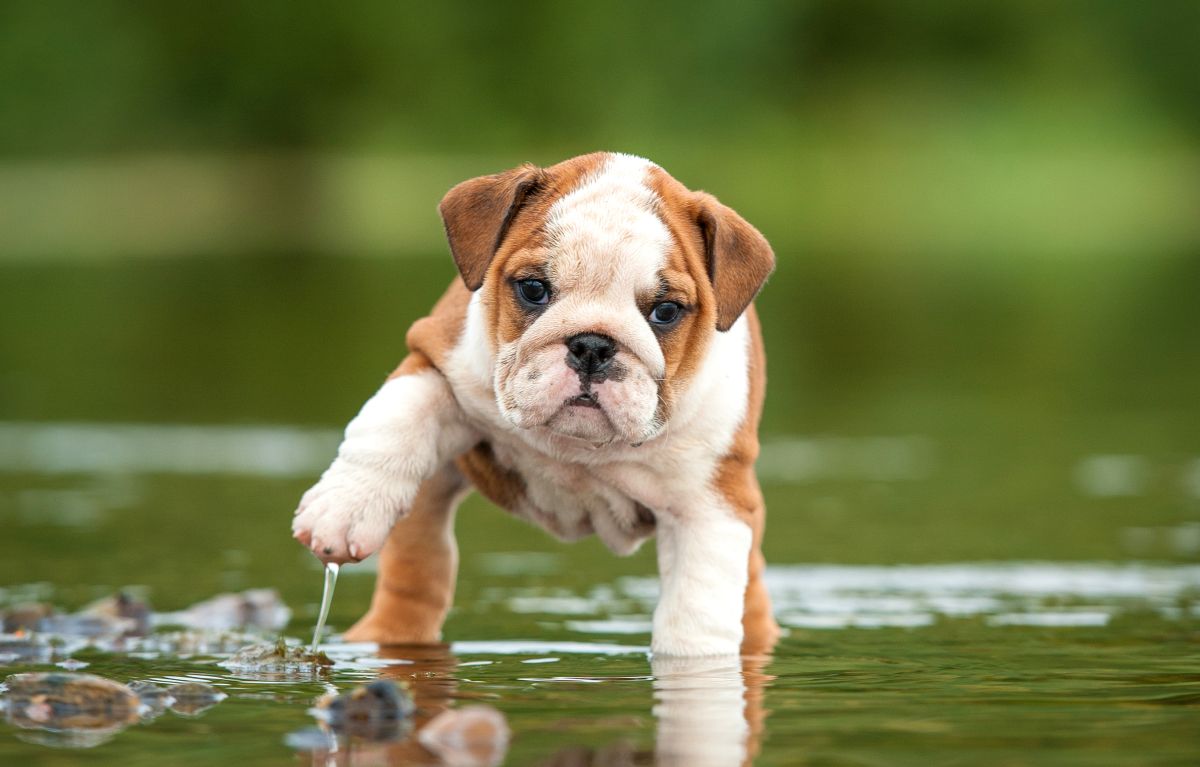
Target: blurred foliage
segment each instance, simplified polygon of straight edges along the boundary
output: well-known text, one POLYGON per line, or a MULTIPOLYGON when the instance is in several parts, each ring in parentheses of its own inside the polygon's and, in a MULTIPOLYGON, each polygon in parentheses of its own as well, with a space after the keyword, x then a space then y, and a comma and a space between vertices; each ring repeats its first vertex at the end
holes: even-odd
POLYGON ((1200 5, 1178 0, 1145 6, 1124 2, 807 0, 749 3, 408 3, 385 0, 318 3, 277 0, 166 3, 141 0, 49 1, 0 4, 0 257, 186 255, 274 250, 342 254, 431 252, 441 245, 433 203, 455 181, 528 161, 551 163, 595 148, 628 151, 655 159, 687 184, 712 190, 762 228, 785 258, 809 251, 858 258, 1128 258, 1132 252, 1189 253, 1199 245, 1200 56, 1194 43, 1200 5))
POLYGON ((1200 76, 1196 43, 1200 6, 1189 0, 1164 0, 1154 3, 1010 0, 895 2, 884 0, 773 0, 744 4, 714 2, 518 3, 420 3, 373 0, 326 3, 273 0, 167 3, 142 0, 8 0, 0 6, 0 152, 11 155, 109 152, 133 149, 378 146, 430 151, 535 151, 556 155, 565 146, 618 147, 647 140, 753 143, 756 131, 812 119, 814 112, 852 103, 864 92, 935 101, 950 111, 1005 109, 1024 99, 1111 100, 1159 115, 1192 137, 1200 135, 1200 76))
MULTIPOLYGON (((715 192, 770 236, 781 264, 759 301, 772 367, 763 435, 920 435, 937 446, 938 473, 922 485, 771 486, 771 556, 779 561, 1128 556, 1122 530, 1195 524, 1200 499, 1181 478, 1198 459, 1200 224, 1200 2, 994 0, 593 3, 404 3, 393 0, 150 2, 146 0, 0 0, 0 420, 343 424, 403 353, 403 332, 453 275, 434 205, 451 183, 529 160, 545 163, 599 148, 638 152, 661 163, 685 183, 715 192), (1081 459, 1104 454, 1143 456, 1156 473, 1140 497, 1085 498, 1070 479, 1081 459)), ((269 507, 286 517, 301 482, 256 499, 232 491, 211 501, 244 516, 269 507)), ((168 489, 146 503, 147 518, 191 498, 192 490, 168 489)), ((261 522, 263 550, 294 551, 287 536, 267 542, 275 519, 261 522)), ((483 526, 463 546, 497 545, 483 526)), ((162 560, 148 533, 141 563, 162 560)), ((528 531, 518 528, 503 545, 518 548, 528 531)))

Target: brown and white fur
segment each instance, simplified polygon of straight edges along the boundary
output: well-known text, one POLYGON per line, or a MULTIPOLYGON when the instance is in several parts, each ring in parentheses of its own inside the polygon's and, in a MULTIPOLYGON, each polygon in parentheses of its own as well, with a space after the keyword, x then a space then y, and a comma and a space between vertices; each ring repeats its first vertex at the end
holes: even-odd
POLYGON ((326 562, 357 561, 383 549, 371 610, 345 636, 383 644, 436 642, 453 596, 458 557, 453 532, 454 508, 471 486, 500 506, 568 541, 595 533, 616 554, 629 554, 656 534, 662 593, 653 620, 652 652, 666 657, 766 652, 779 636, 762 579, 764 504, 753 469, 765 382, 765 363, 759 327, 751 302, 773 267, 774 255, 761 233, 709 194, 690 191, 647 159, 597 152, 544 168, 525 166, 458 184, 439 206, 460 277, 406 336, 410 354, 349 425, 335 461, 302 499, 293 523, 294 536, 326 562), (611 340, 613 355, 604 375, 588 375, 570 364, 567 341, 589 333, 611 340), (550 287, 545 307, 530 307, 518 297, 516 283, 533 278, 550 287), (647 319, 663 300, 684 307, 678 322, 666 329, 647 319))

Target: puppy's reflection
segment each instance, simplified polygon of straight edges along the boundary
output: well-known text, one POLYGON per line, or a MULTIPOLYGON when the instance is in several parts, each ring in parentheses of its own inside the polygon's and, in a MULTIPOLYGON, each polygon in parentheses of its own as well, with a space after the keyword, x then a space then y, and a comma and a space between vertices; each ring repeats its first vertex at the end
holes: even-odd
POLYGON ((655 704, 653 710, 657 719, 656 764, 695 767, 739 765, 751 764, 759 751, 767 711, 763 706, 766 684, 774 678, 764 673, 769 656, 746 656, 741 658, 653 658, 652 665, 655 704))
MULTIPOLYGON (((430 721, 451 707, 451 702, 469 697, 458 690, 456 675, 458 661, 447 644, 382 646, 377 651, 380 658, 407 662, 387 666, 381 670, 381 677, 393 679, 407 686, 415 705, 412 728, 402 740, 384 743, 356 741, 343 744, 337 752, 313 753, 313 766, 330 767, 380 765, 444 765, 449 763, 420 744, 418 734, 430 721)), ((466 748, 456 751, 452 762, 463 767, 493 767, 503 762, 505 743, 497 742, 494 748, 466 748)))
MULTIPOLYGON (((764 707, 765 689, 774 677, 764 672, 771 656, 748 656, 725 658, 654 658, 651 663, 653 678, 653 713, 658 724, 653 757, 622 740, 598 749, 572 748, 557 752, 541 763, 545 767, 622 767, 652 763, 660 766, 702 767, 752 764, 759 751, 768 712, 764 707)), ((446 645, 381 646, 378 657, 410 662, 386 667, 381 674, 408 685, 416 706, 413 731, 404 740, 392 743, 351 743, 338 752, 314 756, 313 765, 437 765, 446 763, 418 743, 417 734, 432 719, 466 696, 457 687, 458 660, 446 645)), ((481 767, 502 763, 504 752, 480 754, 477 760, 469 763, 481 767)))
POLYGON ((656 658, 652 661, 654 714, 658 723, 654 755, 636 749, 630 741, 618 741, 599 748, 574 747, 560 751, 541 763, 541 767, 632 767, 646 765, 693 767, 751 765, 759 752, 767 713, 764 707, 765 688, 774 677, 764 673, 771 656, 758 656, 707 658, 656 658))

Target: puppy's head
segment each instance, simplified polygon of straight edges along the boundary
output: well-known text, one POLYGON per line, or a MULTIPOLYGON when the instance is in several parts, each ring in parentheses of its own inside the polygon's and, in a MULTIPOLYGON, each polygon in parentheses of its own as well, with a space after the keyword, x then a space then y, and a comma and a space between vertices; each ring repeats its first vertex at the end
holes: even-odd
POLYGON ((440 207, 453 257, 468 289, 479 292, 495 360, 493 380, 499 409, 518 428, 545 430, 596 444, 645 442, 660 433, 671 418, 674 404, 698 369, 714 333, 728 330, 749 304, 774 266, 772 250, 759 232, 709 194, 689 191, 656 165, 629 155, 599 153, 578 157, 545 169, 528 165, 461 183, 447 194, 440 207))

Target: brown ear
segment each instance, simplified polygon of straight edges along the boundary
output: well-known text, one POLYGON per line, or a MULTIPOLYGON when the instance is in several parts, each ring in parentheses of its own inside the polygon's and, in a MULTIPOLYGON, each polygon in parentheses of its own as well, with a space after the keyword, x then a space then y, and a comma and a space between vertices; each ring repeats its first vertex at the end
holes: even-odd
POLYGON ((510 225, 525 199, 539 185, 543 172, 538 168, 528 164, 503 173, 475 178, 456 185, 444 197, 439 206, 453 258, 468 289, 474 292, 482 285, 490 262, 501 244, 510 225))
POLYGON ((771 247, 761 233, 735 212, 708 194, 699 193, 700 203, 698 222, 703 235, 706 250, 708 273, 713 286, 717 305, 716 327, 720 331, 727 331, 752 301, 774 268, 775 260, 771 247))

